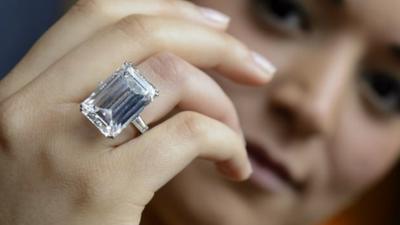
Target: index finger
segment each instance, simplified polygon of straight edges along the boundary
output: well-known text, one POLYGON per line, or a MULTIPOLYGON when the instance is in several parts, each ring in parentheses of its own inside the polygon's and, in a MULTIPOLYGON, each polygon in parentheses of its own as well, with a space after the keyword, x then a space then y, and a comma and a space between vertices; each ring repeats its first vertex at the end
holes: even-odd
POLYGON ((262 84, 271 79, 273 71, 267 66, 260 65, 260 60, 255 60, 251 51, 243 44, 228 34, 206 27, 175 19, 136 15, 124 19, 111 27, 104 32, 93 37, 65 56, 57 63, 52 66, 35 82, 40 90, 38 93, 45 95, 42 99, 54 98, 60 101, 80 101, 94 90, 98 83, 106 78, 125 61, 131 61, 137 64, 157 53, 167 51, 175 54, 186 60, 192 64, 201 68, 213 68, 219 71, 222 75, 239 83, 257 85, 262 84), (47 88, 42 88, 44 83, 47 88))

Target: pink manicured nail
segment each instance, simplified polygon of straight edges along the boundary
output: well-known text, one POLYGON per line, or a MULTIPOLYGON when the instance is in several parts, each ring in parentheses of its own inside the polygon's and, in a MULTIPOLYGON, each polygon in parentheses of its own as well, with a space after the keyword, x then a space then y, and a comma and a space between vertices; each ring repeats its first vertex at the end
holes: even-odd
POLYGON ((277 70, 275 66, 268 60, 263 56, 256 52, 253 52, 251 53, 254 63, 269 76, 271 77, 275 74, 277 70))
POLYGON ((224 14, 223 13, 213 9, 204 7, 199 7, 200 9, 201 14, 206 18, 211 21, 215 23, 224 24, 228 24, 230 20, 230 17, 224 14))

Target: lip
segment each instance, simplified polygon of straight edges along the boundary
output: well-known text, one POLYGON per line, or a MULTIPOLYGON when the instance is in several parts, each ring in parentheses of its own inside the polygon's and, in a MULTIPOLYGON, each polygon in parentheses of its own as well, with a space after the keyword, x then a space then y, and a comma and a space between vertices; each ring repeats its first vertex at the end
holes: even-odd
POLYGON ((246 146, 251 164, 253 168, 253 173, 250 178, 250 182, 267 192, 273 192, 275 193, 287 191, 294 191, 298 192, 303 189, 303 185, 299 182, 294 179, 289 170, 285 165, 272 158, 265 147, 250 141, 246 141, 246 146))

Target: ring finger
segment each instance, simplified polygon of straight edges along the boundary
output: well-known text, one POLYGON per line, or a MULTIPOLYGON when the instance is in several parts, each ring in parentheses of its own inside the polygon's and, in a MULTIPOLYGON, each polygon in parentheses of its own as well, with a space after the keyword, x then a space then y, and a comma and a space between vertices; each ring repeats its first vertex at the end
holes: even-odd
MULTIPOLYGON (((215 81, 200 70, 186 62, 178 57, 168 53, 162 53, 148 59, 137 67, 160 91, 160 97, 157 98, 154 103, 145 108, 142 114, 143 119, 149 123, 154 123, 161 119, 176 107, 184 111, 194 111, 203 114, 226 124, 234 130, 240 135, 242 134, 237 114, 231 101, 215 81)), ((105 139, 83 116, 79 115, 78 117, 72 119, 71 123, 70 131, 63 133, 76 135, 76 132, 82 132, 86 133, 97 132, 96 139, 88 142, 98 144, 110 147, 122 144, 136 136, 138 132, 133 126, 128 126, 116 139, 105 139), (76 130, 75 124, 80 124, 84 129, 76 130)), ((77 115, 77 104, 75 107, 71 107, 69 115, 77 115)))

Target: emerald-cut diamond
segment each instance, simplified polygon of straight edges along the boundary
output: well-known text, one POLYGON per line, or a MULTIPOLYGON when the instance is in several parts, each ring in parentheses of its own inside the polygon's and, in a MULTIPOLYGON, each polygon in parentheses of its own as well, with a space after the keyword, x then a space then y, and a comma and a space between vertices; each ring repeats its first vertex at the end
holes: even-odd
POLYGON ((124 63, 120 69, 114 72, 110 78, 100 83, 95 91, 85 100, 81 104, 80 108, 82 113, 107 137, 113 138, 117 136, 129 123, 138 118, 140 113, 144 110, 145 106, 151 103, 158 94, 158 90, 130 63, 124 63))

